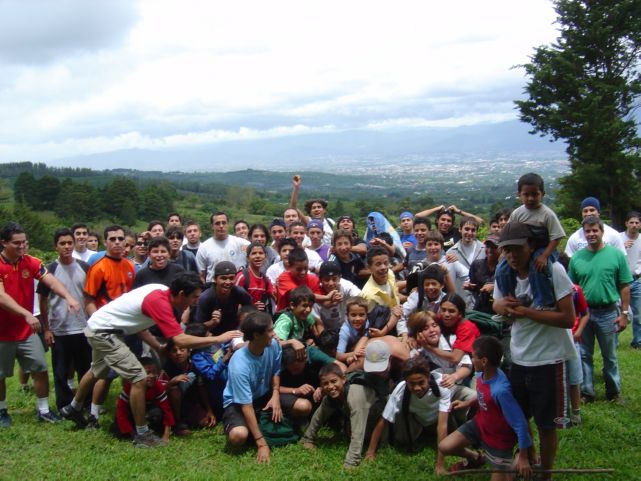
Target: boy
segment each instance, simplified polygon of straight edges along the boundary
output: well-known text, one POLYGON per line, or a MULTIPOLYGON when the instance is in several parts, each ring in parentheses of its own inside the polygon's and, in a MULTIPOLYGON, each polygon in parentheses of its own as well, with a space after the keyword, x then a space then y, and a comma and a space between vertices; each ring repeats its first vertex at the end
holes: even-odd
POLYGON ((402 314, 399 295, 394 276, 390 268, 388 252, 386 248, 379 246, 374 246, 369 249, 367 255, 367 265, 372 274, 362 290, 362 295, 368 302, 368 312, 370 313, 378 306, 388 307, 390 310, 390 315, 386 324, 380 329, 372 329, 374 337, 386 335, 395 331, 396 325, 402 314))
POLYGON ((177 226, 169 226, 167 229, 166 236, 169 241, 169 254, 170 262, 175 263, 183 267, 184 271, 198 272, 195 254, 188 250, 182 249, 184 242, 184 234, 182 228, 177 226))
POLYGON ((332 241, 333 254, 329 256, 329 260, 336 263, 340 266, 342 278, 351 282, 361 289, 369 273, 360 255, 353 252, 353 245, 354 239, 350 231, 339 229, 333 234, 332 241))
POLYGON ((305 243, 306 237, 306 231, 305 224, 299 221, 293 221, 288 227, 288 236, 296 241, 297 247, 304 249, 304 250, 307 255, 310 271, 316 272, 323 261, 319 254, 315 250, 307 248, 305 243))
POLYGON ((427 234, 430 230, 430 222, 427 218, 417 217, 413 223, 415 241, 414 245, 407 250, 407 255, 405 259, 405 266, 408 272, 419 262, 426 258, 426 238, 427 234))
MULTIPOLYGON (((344 462, 344 467, 348 469, 353 468, 359 465, 362 457, 362 450, 368 429, 378 417, 382 407, 375 389, 364 384, 350 383, 348 388, 346 378, 340 367, 333 363, 322 367, 319 373, 321 388, 325 395, 319 407, 314 414, 306 431, 300 441, 306 449, 315 449, 318 430, 338 411, 345 418, 349 418, 351 435, 349 447, 344 462)), ((369 345, 366 351, 365 370, 365 376, 376 377, 383 379, 389 368, 390 349, 385 342, 378 340, 369 345)))
POLYGON ((292 290, 289 294, 289 308, 281 313, 274 325, 274 333, 281 343, 281 346, 292 345, 295 349, 300 359, 304 356, 305 348, 304 344, 310 339, 315 338, 323 329, 322 322, 311 313, 315 299, 314 294, 308 287, 303 285, 292 290))
POLYGON ((506 275, 496 277, 495 281, 493 310, 503 316, 504 322, 512 322, 510 346, 512 361, 510 377, 514 395, 527 417, 534 417, 539 433, 541 462, 542 468, 546 470, 553 468, 557 447, 557 436, 556 429, 568 427, 570 421, 567 411, 568 392, 564 374, 564 362, 576 356, 570 332, 575 318, 572 296, 573 285, 561 264, 557 262, 551 264, 551 278, 541 279, 532 268, 535 262, 536 238, 528 225, 511 221, 502 228, 499 245, 505 254, 508 270, 506 275))
POLYGON ((317 301, 324 301, 329 299, 328 296, 323 295, 320 286, 320 282, 317 276, 308 273, 308 260, 306 251, 299 247, 290 251, 288 257, 288 269, 279 276, 276 284, 277 300, 277 308, 276 312, 282 312, 289 304, 289 294, 291 290, 298 286, 305 285, 310 288, 315 295, 317 301))
POLYGON ((346 310, 346 302, 349 297, 360 296, 361 290, 353 283, 341 277, 341 269, 337 262, 327 261, 320 266, 319 275, 322 290, 324 294, 332 297, 332 300, 322 303, 315 303, 312 311, 315 316, 321 319, 324 330, 332 329, 339 330, 345 318, 346 310))
POLYGON ((547 261, 550 256, 555 253, 560 239, 565 238, 565 233, 555 213, 548 207, 543 204, 542 200, 545 194, 543 180, 537 173, 529 173, 520 177, 517 184, 518 194, 519 199, 523 202, 523 205, 514 210, 509 217, 509 222, 518 222, 536 227, 546 227, 550 241, 542 252, 538 255, 535 262, 535 266, 538 271, 543 271, 547 266, 547 261))
POLYGON ((275 286, 279 276, 288 268, 288 256, 290 251, 297 247, 296 243, 293 239, 287 238, 280 239, 277 250, 280 260, 271 265, 267 270, 265 275, 268 277, 272 285, 275 286))
POLYGON ((414 233, 413 227, 414 221, 413 222, 414 217, 411 212, 405 211, 400 214, 399 221, 400 219, 399 235, 404 248, 409 252, 416 244, 417 240, 414 233))
POLYGON ((322 243, 324 234, 322 221, 315 219, 307 223, 307 235, 310 240, 310 248, 318 254, 323 261, 327 261, 331 245, 322 243))
POLYGON ((342 325, 339 332, 339 337, 336 356, 339 361, 349 364, 357 360, 358 357, 364 354, 369 328, 369 323, 367 317, 367 301, 361 297, 352 297, 346 300, 346 320, 342 325))
MULTIPOLYGON (((147 375, 145 379, 146 387, 145 396, 147 419, 151 429, 157 433, 162 432, 160 444, 165 444, 169 441, 170 431, 175 424, 173 413, 165 388, 158 379, 159 372, 154 360, 150 358, 141 358, 140 363, 143 367, 147 375)), ((118 435, 122 437, 133 438, 134 434, 133 417, 129 398, 132 386, 130 382, 124 382, 122 391, 117 401, 116 418, 116 424, 118 435)), ((143 448, 143 445, 136 445, 143 448)))
POLYGON ((639 237, 639 232, 641 228, 641 213, 634 211, 627 213, 625 224, 626 230, 619 235, 625 246, 627 261, 634 280, 630 285, 630 308, 632 316, 632 339, 630 345, 633 349, 641 349, 641 282, 639 279, 641 276, 641 240, 639 237))
POLYGON ((467 275, 463 277, 457 276, 455 280, 455 287, 458 294, 465 299, 468 308, 472 308, 474 303, 474 299, 471 293, 464 289, 464 285, 469 281, 469 270, 473 261, 485 258, 485 246, 476 237, 479 224, 476 220, 470 217, 462 217, 459 230, 462 238, 451 248, 447 251, 446 256, 448 262, 452 264, 458 264, 467 275))
MULTIPOLYGON (((482 466, 486 458, 495 470, 506 470, 512 468, 512 450, 518 438, 519 452, 515 468, 521 476, 528 478, 532 472, 528 457, 528 451, 532 445, 532 441, 524 414, 512 394, 509 382, 506 375, 499 368, 502 356, 502 347, 500 341, 490 336, 481 336, 474 342, 472 360, 476 373, 477 398, 466 401, 454 401, 451 406, 456 409, 467 408, 473 405, 479 407, 475 417, 439 443, 439 450, 442 456, 456 455, 467 459, 452 466, 449 471, 470 469, 482 466), (485 456, 467 448, 472 444, 483 448, 485 456)), ((512 479, 508 473, 493 473, 491 479, 495 481, 512 479)))
POLYGON ((148 243, 148 253, 150 261, 148 266, 141 269, 136 273, 133 283, 133 289, 149 284, 162 284, 169 287, 174 278, 186 270, 180 265, 170 261, 170 242, 165 236, 158 236, 150 239, 148 243))
POLYGON ((228 380, 224 391, 223 400, 224 409, 223 418, 225 432, 231 445, 238 447, 244 445, 250 434, 254 439, 258 449, 256 462, 263 463, 270 461, 270 449, 258 425, 258 413, 262 410, 272 410, 272 421, 279 422, 282 418, 283 410, 294 416, 307 416, 309 403, 290 394, 280 394, 280 378, 281 348, 277 340, 273 338, 274 332, 271 317, 264 312, 256 311, 247 315, 241 326, 244 338, 249 343, 241 348, 231 357, 228 368, 228 380))

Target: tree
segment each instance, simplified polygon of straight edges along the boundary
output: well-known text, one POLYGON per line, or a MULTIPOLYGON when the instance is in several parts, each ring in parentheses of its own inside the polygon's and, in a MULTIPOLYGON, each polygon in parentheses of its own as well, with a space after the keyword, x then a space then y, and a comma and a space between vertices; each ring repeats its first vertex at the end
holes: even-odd
POLYGON ((17 177, 14 186, 14 197, 17 202, 33 207, 37 190, 37 182, 33 175, 29 172, 21 172, 17 177))
POLYGON ((621 227, 626 210, 640 205, 641 191, 639 186, 640 142, 634 117, 635 101, 641 92, 641 75, 639 69, 639 56, 641 52, 641 0, 555 0, 555 6, 561 36, 549 46, 539 46, 524 68, 530 78, 525 88, 528 99, 516 102, 520 112, 520 118, 534 127, 532 133, 551 136, 553 140, 565 139, 572 174, 559 179, 562 187, 559 198, 563 213, 576 216, 581 199, 588 196, 597 196, 615 224, 621 227))

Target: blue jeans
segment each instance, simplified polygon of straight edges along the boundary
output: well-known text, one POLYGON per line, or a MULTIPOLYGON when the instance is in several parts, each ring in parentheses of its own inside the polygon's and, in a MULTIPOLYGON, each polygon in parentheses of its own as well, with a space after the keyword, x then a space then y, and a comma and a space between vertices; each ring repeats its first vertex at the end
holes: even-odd
POLYGON ((630 309, 632 312, 632 338, 631 345, 641 345, 641 279, 636 279, 630 285, 630 309))
POLYGON ((594 363, 593 365, 594 344, 595 336, 599 345, 603 359, 603 375, 605 382, 607 398, 617 395, 621 390, 621 380, 619 371, 617 354, 618 336, 615 321, 619 315, 617 309, 600 310, 591 308, 590 318, 582 334, 581 355, 583 374, 583 382, 581 386, 581 391, 583 395, 594 398, 595 394, 593 380, 594 363))

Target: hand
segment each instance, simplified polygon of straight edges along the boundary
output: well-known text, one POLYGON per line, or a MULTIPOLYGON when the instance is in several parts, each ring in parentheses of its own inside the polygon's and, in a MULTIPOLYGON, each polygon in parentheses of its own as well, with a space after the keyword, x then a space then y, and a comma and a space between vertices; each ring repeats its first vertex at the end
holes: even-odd
POLYGON ((417 333, 416 337, 416 341, 419 346, 424 348, 428 348, 431 346, 429 346, 427 341, 427 337, 423 331, 417 333))
POLYGON ((189 380, 189 376, 186 374, 180 374, 171 379, 170 382, 173 385, 180 384, 178 383, 184 382, 188 382, 189 380))
POLYGON ((578 328, 577 331, 573 334, 573 338, 574 342, 581 342, 582 334, 582 330, 581 332, 578 328))
POLYGON ((505 315, 508 308, 512 308, 520 306, 520 302, 514 297, 509 295, 499 299, 495 299, 493 304, 493 308, 495 308, 495 311, 500 314, 505 315))
POLYGON ((280 396, 279 392, 274 390, 272 396, 267 404, 262 410, 265 411, 271 409, 272 411, 272 419, 275 423, 279 423, 282 419, 282 409, 280 403, 280 396))
POLYGON ((213 327, 219 324, 220 323, 221 315, 221 311, 222 310, 218 309, 212 312, 212 314, 211 318, 209 322, 211 327, 213 327))
POLYGON ((516 461, 515 468, 519 475, 525 479, 529 479, 532 474, 532 469, 526 452, 525 456, 518 455, 516 461))
POLYGON ((314 394, 315 390, 316 389, 312 386, 308 384, 305 384, 295 389, 298 392, 295 394, 299 397, 307 397, 314 394))
POLYGON ((453 263, 457 261, 458 260, 458 256, 454 253, 452 252, 448 252, 446 255, 446 259, 448 263, 453 263))
POLYGON ((475 290, 477 286, 477 284, 472 283, 468 282, 464 282, 462 286, 464 290, 475 290))
POLYGON ((493 293, 494 289, 494 283, 490 282, 488 282, 481 287, 480 292, 488 293, 489 294, 493 293))
POLYGON ((391 308, 391 315, 395 316, 395 317, 399 318, 402 316, 403 312, 402 307, 399 305, 397 305, 391 308))
POLYGON ((332 301, 332 302, 337 304, 341 302, 343 300, 343 296, 341 292, 337 290, 334 290, 329 294, 332 301))
POLYGON ((620 332, 624 330, 627 326, 628 320, 627 316, 623 314, 620 314, 615 321, 615 323, 617 327, 616 332, 620 332))
POLYGON ((55 339, 53 334, 52 331, 48 329, 44 331, 44 339, 47 346, 50 347, 55 343, 55 339))
POLYGON ((79 313, 81 309, 81 305, 80 304, 77 300, 72 297, 68 297, 70 298, 67 298, 68 310, 70 312, 79 313))
POLYGON ((25 320, 34 334, 40 332, 40 331, 42 327, 40 322, 36 317, 31 314, 27 314, 26 316, 25 314, 25 320))
POLYGON ((457 214, 462 214, 462 211, 458 207, 453 204, 446 209, 449 210, 450 210, 457 214))
POLYGON ((369 328, 368 332, 370 338, 374 338, 381 337, 386 335, 385 329, 383 329, 369 328))
POLYGON ((258 447, 257 457, 256 459, 259 464, 268 463, 270 462, 270 450, 269 445, 265 444, 258 447))
POLYGON ((238 330, 231 330, 233 331, 228 331, 224 333, 223 333, 215 338, 217 343, 223 344, 228 342, 235 338, 242 337, 242 332, 238 330))
POLYGON ((452 374, 444 374, 440 383, 441 386, 448 388, 450 388, 456 384, 456 379, 454 375, 452 374))
POLYGON ((290 340, 290 345, 294 348, 296 355, 296 359, 299 361, 304 361, 306 358, 306 350, 305 345, 301 342, 295 339, 290 340))
POLYGON ((299 175, 294 175, 292 178, 292 184, 295 189, 299 189, 301 185, 302 181, 302 177, 299 175))
POLYGON ((634 240, 629 239, 624 242, 624 245, 626 249, 627 249, 631 248, 634 244, 634 240))
POLYGON ((254 303, 254 306, 260 311, 265 311, 265 305, 262 301, 258 301, 254 303))
POLYGON ((450 411, 451 410, 452 411, 462 409, 467 409, 471 405, 470 401, 466 401, 456 400, 451 403, 450 411))
POLYGON ((542 254, 535 259, 535 267, 537 271, 541 272, 545 270, 547 266, 547 263, 548 257, 542 254))
POLYGON ((313 394, 313 400, 315 403, 319 403, 322 399, 323 393, 322 389, 319 387, 320 388, 316 388, 313 394))
POLYGON ((212 411, 208 411, 205 417, 201 422, 201 426, 205 428, 211 428, 215 426, 217 421, 216 417, 215 416, 212 411))

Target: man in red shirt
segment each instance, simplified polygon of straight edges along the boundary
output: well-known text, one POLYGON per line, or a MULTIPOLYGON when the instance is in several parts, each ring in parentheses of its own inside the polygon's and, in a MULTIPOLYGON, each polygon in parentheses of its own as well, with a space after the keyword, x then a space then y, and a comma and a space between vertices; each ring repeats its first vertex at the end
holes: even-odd
POLYGON ((14 222, 9 222, 0 229, 0 239, 3 249, 0 259, 0 427, 7 427, 11 425, 11 419, 7 411, 5 378, 13 376, 13 369, 16 358, 24 371, 32 374, 37 402, 37 420, 47 422, 56 422, 60 418, 49 410, 48 396, 49 390, 47 367, 43 345, 37 334, 42 328, 40 322, 32 313, 34 302, 34 279, 42 282, 57 295, 66 300, 70 311, 79 313, 80 305, 54 276, 49 274, 42 261, 25 254, 27 237, 20 225, 14 222))
POLYGON ((125 381, 131 383, 130 404, 136 428, 134 445, 138 447, 153 447, 165 444, 163 440, 152 433, 146 424, 145 411, 146 372, 140 362, 125 343, 123 337, 144 331, 156 324, 165 338, 172 339, 175 345, 186 348, 202 348, 217 344, 222 344, 242 335, 240 331, 228 331, 219 336, 205 337, 198 337, 185 334, 176 320, 174 310, 181 312, 191 305, 195 304, 202 291, 202 286, 198 274, 188 272, 179 275, 172 283, 169 289, 161 284, 148 284, 123 295, 96 311, 88 321, 85 334, 93 350, 91 369, 83 376, 73 401, 61 409, 62 416, 75 422, 79 427, 86 426, 87 422, 82 413, 84 399, 91 391, 97 379, 104 379, 111 368, 125 381))

